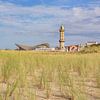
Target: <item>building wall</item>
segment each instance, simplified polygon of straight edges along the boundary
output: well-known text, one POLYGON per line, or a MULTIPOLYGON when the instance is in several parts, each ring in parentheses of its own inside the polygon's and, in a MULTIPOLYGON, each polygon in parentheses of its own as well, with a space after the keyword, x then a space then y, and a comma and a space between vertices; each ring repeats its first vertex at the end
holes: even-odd
POLYGON ((39 51, 54 51, 56 49, 54 48, 37 48, 34 50, 39 51))
POLYGON ((67 52, 78 52, 79 50, 79 46, 77 45, 73 45, 71 46, 67 46, 66 49, 67 52))

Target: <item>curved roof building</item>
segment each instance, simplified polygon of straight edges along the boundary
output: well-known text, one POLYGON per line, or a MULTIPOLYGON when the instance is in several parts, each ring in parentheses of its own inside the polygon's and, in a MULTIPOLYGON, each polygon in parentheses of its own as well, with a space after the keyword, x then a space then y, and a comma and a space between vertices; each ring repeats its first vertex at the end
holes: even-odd
POLYGON ((42 43, 44 44, 41 44, 33 46, 23 45, 15 44, 18 48, 18 50, 35 50, 37 48, 49 48, 51 46, 47 43, 42 43))

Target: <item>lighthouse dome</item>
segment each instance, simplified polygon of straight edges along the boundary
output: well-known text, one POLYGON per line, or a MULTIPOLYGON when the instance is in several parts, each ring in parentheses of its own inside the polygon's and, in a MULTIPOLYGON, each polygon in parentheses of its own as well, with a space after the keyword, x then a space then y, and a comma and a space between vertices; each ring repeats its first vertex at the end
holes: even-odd
POLYGON ((64 30, 64 26, 62 24, 60 29, 63 30, 64 30))

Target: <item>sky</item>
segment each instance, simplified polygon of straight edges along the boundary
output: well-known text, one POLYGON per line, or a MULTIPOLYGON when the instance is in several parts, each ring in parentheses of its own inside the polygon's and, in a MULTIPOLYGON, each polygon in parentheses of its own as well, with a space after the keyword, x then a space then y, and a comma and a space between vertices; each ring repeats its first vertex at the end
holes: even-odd
POLYGON ((78 44, 85 43, 88 41, 95 41, 100 42, 100 0, 0 0, 0 49, 6 49, 4 48, 10 49, 14 49, 16 48, 15 43, 20 44, 24 44, 33 46, 34 45, 42 43, 48 43, 53 47, 59 46, 59 29, 62 24, 64 25, 65 29, 65 45, 78 44))

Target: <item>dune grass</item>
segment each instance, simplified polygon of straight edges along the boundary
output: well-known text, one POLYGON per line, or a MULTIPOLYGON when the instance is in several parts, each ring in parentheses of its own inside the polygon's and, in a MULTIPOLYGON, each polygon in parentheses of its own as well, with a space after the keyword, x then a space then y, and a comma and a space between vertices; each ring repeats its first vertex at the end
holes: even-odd
MULTIPOLYGON (((15 100, 42 100, 38 98, 40 94, 41 95, 45 94, 44 98, 46 98, 44 100, 52 97, 52 96, 56 95, 56 89, 59 89, 59 91, 62 96, 60 100, 64 100, 62 98, 70 98, 73 100, 91 100, 91 98, 87 97, 88 93, 87 94, 88 91, 86 86, 87 82, 91 82, 90 90, 93 84, 94 85, 99 89, 100 87, 100 53, 82 54, 76 54, 72 53, 68 54, 69 53, 50 52, 46 52, 20 51, 0 51, 0 100, 11 100, 11 98, 15 100)), ((93 91, 95 92, 94 94, 98 91, 93 91)))

